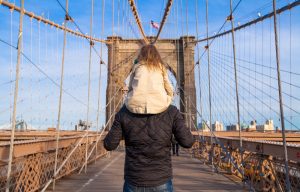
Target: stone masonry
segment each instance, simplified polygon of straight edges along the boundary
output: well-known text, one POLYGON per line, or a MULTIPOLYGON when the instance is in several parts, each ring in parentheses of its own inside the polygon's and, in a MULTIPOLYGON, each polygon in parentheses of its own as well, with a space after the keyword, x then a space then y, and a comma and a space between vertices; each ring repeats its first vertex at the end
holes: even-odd
MULTIPOLYGON (((163 61, 166 66, 175 76, 179 87, 175 90, 180 96, 180 110, 184 115, 187 125, 190 129, 194 130, 196 125, 196 95, 194 73, 192 70, 194 66, 194 43, 186 43, 193 41, 195 37, 189 36, 184 36, 177 39, 160 39, 155 44, 161 55, 163 61)), ((113 36, 106 38, 113 43, 107 44, 108 50, 108 73, 106 95, 106 104, 108 104, 106 110, 106 121, 108 121, 111 114, 117 112, 123 104, 122 97, 123 99, 123 90, 125 86, 125 81, 128 77, 139 50, 143 45, 143 41, 139 39, 123 39, 117 36, 113 36), (117 107, 115 112, 114 110, 116 105, 117 107), (116 93, 116 97, 112 98, 116 93), (121 99, 120 105, 118 104, 121 99)), ((148 37, 151 42, 155 37, 148 37)), ((110 128, 111 124, 109 124, 108 129, 110 128)))

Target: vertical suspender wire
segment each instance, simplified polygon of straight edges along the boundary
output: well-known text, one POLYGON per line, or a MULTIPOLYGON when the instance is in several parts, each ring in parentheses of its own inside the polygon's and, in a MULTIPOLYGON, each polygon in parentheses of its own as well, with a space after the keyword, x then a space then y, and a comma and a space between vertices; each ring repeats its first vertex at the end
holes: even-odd
MULTIPOLYGON (((52 173, 55 173, 57 169, 58 159, 59 146, 60 132, 61 111, 63 93, 63 89, 64 71, 65 56, 66 42, 66 30, 68 18, 68 0, 66 0, 66 13, 64 21, 64 37, 63 42, 62 57, 61 66, 60 85, 60 90, 58 108, 58 112, 56 129, 56 146, 55 157, 54 172, 52 173)), ((52 188, 54 192, 55 189, 55 177, 53 180, 53 184, 52 188)))
POLYGON ((208 36, 208 0, 206 0, 206 29, 207 45, 206 44, 207 54, 208 70, 208 74, 209 92, 209 123, 211 135, 210 134, 211 154, 211 159, 212 171, 214 171, 213 158, 214 154, 213 147, 213 132, 211 118, 212 114, 211 107, 211 85, 210 62, 210 50, 208 36))
MULTIPOLYGON (((189 115, 189 118, 190 130, 192 129, 192 125, 196 125, 194 124, 194 120, 192 119, 191 102, 191 94, 189 94, 188 104, 189 112, 188 111, 189 115)), ((186 24, 187 36, 189 36, 188 23, 189 23, 188 16, 188 0, 186 0, 186 24)), ((191 85, 191 74, 188 74, 188 83, 190 87, 191 85)), ((189 66, 190 63, 190 54, 187 54, 187 62, 189 66)), ((186 43, 186 48, 189 49, 189 38, 188 41, 186 43)), ((191 71, 194 73, 194 70, 191 71)), ((191 73, 190 71, 189 69, 189 73, 191 73)), ((188 53, 190 53, 189 50, 188 53)), ((194 63, 191 64, 194 65, 194 63)), ((192 95, 194 96, 194 94, 192 95)), ((192 98, 194 99, 194 97, 192 98)))
POLYGON ((281 85, 280 66, 280 60, 279 58, 280 54, 278 44, 277 24, 277 19, 276 4, 276 0, 273 0, 273 6, 274 18, 273 16, 274 22, 274 28, 275 44, 276 58, 277 70, 278 86, 280 114, 281 126, 282 131, 283 147, 284 151, 285 171, 285 177, 286 187, 286 191, 290 192, 291 190, 291 186, 289 178, 288 156, 287 151, 287 146, 285 132, 285 127, 284 116, 283 105, 282 94, 281 85))
MULTIPOLYGON (((44 58, 48 58, 48 24, 46 24, 45 27, 45 34, 44 32, 45 36, 45 56, 44 58)), ((43 111, 49 111, 48 106, 49 105, 43 105, 44 107, 43 111)), ((45 123, 48 123, 47 120, 48 122, 47 114, 45 117, 45 119, 43 119, 44 124, 45 123)), ((48 60, 49 59, 45 59, 47 60, 44 60, 45 66, 46 64, 45 68, 47 68, 48 60)), ((47 103, 49 103, 47 94, 45 97, 45 100, 43 100, 47 103)), ((48 90, 51 91, 51 89, 48 90)), ((44 114, 45 116, 45 113, 43 113, 44 114)), ((47 86, 46 84, 45 86, 47 86)))
MULTIPOLYGON (((184 43, 185 44, 183 36, 184 35, 184 31, 183 26, 184 28, 183 24, 183 20, 181 23, 181 29, 182 33, 181 35, 182 39, 181 37, 182 43, 181 41, 182 49, 182 56, 184 57, 184 43)), ((184 114, 186 126, 188 126, 187 110, 187 109, 188 108, 184 107, 185 110, 182 112, 186 113, 184 114)), ((185 94, 182 90, 182 87, 181 86, 184 85, 184 82, 180 82, 180 94, 181 93, 183 93, 179 95, 183 95, 185 100, 186 100, 185 94)), ((181 18, 183 18, 183 3, 182 1, 184 0, 179 1, 181 2, 180 10, 181 14, 181 18)), ((183 81, 185 80, 185 76, 183 73, 183 81)), ((184 58, 183 58, 182 59, 183 64, 184 62, 184 58)), ((184 104, 183 104, 183 105, 187 106, 184 104)), ((184 101, 183 103, 185 103, 184 101)))
MULTIPOLYGON (((113 43, 111 45, 111 56, 110 60, 111 60, 109 67, 109 71, 108 75, 110 80, 109 93, 110 98, 112 94, 112 76, 111 72, 112 70, 112 66, 114 63, 114 58, 113 60, 114 54, 113 55, 114 46, 114 42, 115 44, 114 39, 114 0, 112 0, 112 34, 113 38, 112 39, 113 43)), ((109 106, 109 111, 108 115, 110 116, 112 111, 112 103, 110 103, 109 106)), ((111 125, 110 127, 111 124, 109 122, 108 126, 110 130, 111 125)))
MULTIPOLYGON (((12 107, 13 109, 12 104, 13 106, 12 101, 12 97, 13 87, 13 83, 10 83, 10 97, 9 95, 10 101, 9 100, 10 104, 10 126, 12 123, 12 107)), ((12 33, 13 27, 12 21, 13 17, 13 9, 10 9, 10 43, 12 46, 13 42, 12 44, 13 37, 12 33)), ((12 61, 13 55, 12 57, 13 53, 13 48, 11 45, 10 50, 10 82, 13 82, 12 77, 13 73, 12 75, 13 67, 12 61)))
POLYGON ((23 25, 24 5, 24 0, 20 0, 21 5, 20 18, 19 24, 18 43, 17 57, 16 74, 15 87, 14 94, 13 113, 12 118, 11 135, 10 142, 9 157, 7 174, 6 187, 6 192, 9 192, 10 187, 11 175, 12 166, 13 156, 14 144, 14 140, 16 121, 17 104, 18 92, 19 84, 20 68, 20 64, 22 48, 23 25))
POLYGON ((125 37, 126 33, 125 32, 125 25, 124 24, 126 15, 125 17, 125 1, 122 1, 122 31, 123 35, 121 36, 125 37))
MULTIPOLYGON (((38 55, 38 65, 41 65, 41 44, 40 25, 41 21, 39 19, 38 24, 38 50, 39 48, 38 55)), ((40 78, 38 80, 38 103, 40 109, 41 101, 41 88, 40 90, 41 86, 41 77, 39 74, 40 78)), ((39 119, 37 121, 39 125, 39 130, 41 127, 40 128, 41 124, 41 113, 37 114, 40 116, 36 117, 39 119)))
POLYGON ((118 19, 117 21, 118 25, 118 34, 120 37, 120 17, 119 19, 120 13, 120 0, 118 0, 118 6, 117 7, 118 11, 117 15, 118 19))
MULTIPOLYGON (((188 126, 190 130, 192 129, 191 112, 190 101, 191 97, 190 99, 190 93, 187 97, 186 95, 187 104, 186 106, 188 109, 186 111, 188 119, 188 126)), ((186 1, 186 30, 187 37, 189 36, 188 31, 188 0, 184 0, 186 1)), ((190 75, 188 72, 187 77, 187 83, 189 87, 190 85, 190 75)), ((188 55, 187 53, 187 58, 186 60, 188 66, 189 64, 189 51, 187 51, 188 55)), ((188 44, 189 42, 187 38, 187 41, 185 43, 186 49, 188 49, 188 44)), ((186 84, 185 85, 186 87, 186 84)))
MULTIPOLYGON (((181 87, 180 82, 180 59, 179 55, 180 51, 179 49, 180 45, 179 47, 179 41, 180 43, 179 39, 178 39, 176 39, 175 42, 176 42, 176 46, 177 52, 176 51, 177 57, 176 56, 177 62, 177 78, 176 76, 177 85, 176 90, 177 94, 179 97, 180 99, 180 85, 181 87)), ((179 37, 178 22, 179 24, 178 19, 178 4, 179 4, 177 0, 176 7, 176 32, 177 38, 178 38, 178 35, 179 37)), ((180 103, 179 101, 179 106, 178 106, 180 110, 180 103)))
MULTIPOLYGON (((234 67, 235 84, 236 100, 237 116, 239 132, 239 145, 240 149, 239 149, 241 157, 241 162, 243 162, 242 138, 241 133, 242 129, 240 121, 240 106, 239 99, 238 82, 237 72, 236 55, 235 39, 234 22, 233 12, 232 5, 233 4, 232 0, 230 0, 230 18, 229 18, 231 22, 231 26, 232 42, 233 55, 234 67)), ((242 173, 242 177, 244 180, 244 176, 242 173)))
MULTIPOLYGON (((33 35, 32 31, 33 33, 32 27, 33 29, 32 25, 33 19, 31 16, 30 21, 30 57, 32 61, 33 59, 33 38, 32 33, 33 35)), ((32 84, 33 80, 32 79, 33 75, 32 70, 32 64, 30 67, 30 111, 34 111, 32 109, 32 84)), ((30 116, 30 124, 32 127, 32 113, 30 116)))
MULTIPOLYGON (((255 98, 254 102, 254 106, 257 106, 257 98, 256 100, 257 96, 257 71, 256 72, 257 68, 256 70, 257 66, 255 64, 254 67, 254 94, 255 98)), ((254 63, 257 63, 256 56, 257 40, 257 36, 256 31, 257 25, 255 22, 254 27, 254 63)), ((249 84, 250 86, 250 82, 249 80, 249 84)), ((249 65, 250 67, 250 62, 249 65)))
MULTIPOLYGON (((264 50, 264 41, 263 43, 264 39, 264 22, 261 22, 261 45, 262 47, 261 46, 262 49, 260 50, 264 50)), ((263 66, 264 62, 264 51, 261 51, 261 63, 263 66)), ((261 84, 262 88, 264 88, 263 81, 263 75, 261 75, 261 84)), ((262 104, 261 106, 261 110, 263 111, 261 111, 264 115, 264 108, 262 104)), ((261 67, 261 74, 264 74, 264 69, 265 68, 261 67)), ((262 101, 264 101, 264 94, 262 93, 261 92, 262 96, 262 101)))
MULTIPOLYGON (((96 126, 97 132, 97 136, 98 136, 100 129, 99 123, 99 119, 101 104, 101 75, 102 73, 101 66, 103 63, 102 59, 101 61, 100 59, 99 68, 99 74, 98 91, 98 98, 97 113, 96 126)), ((104 36, 104 25, 105 7, 105 0, 102 0, 102 19, 101 34, 101 38, 105 37, 104 36)), ((100 58, 103 58, 103 43, 101 43, 100 48, 100 58)), ((97 156, 97 152, 98 152, 97 148, 98 142, 97 142, 95 143, 96 147, 95 152, 96 158, 97 156)), ((96 159, 95 157, 95 161, 96 163, 96 159)), ((98 141, 98 139, 96 140, 98 141)))
MULTIPOLYGON (((269 29, 269 83, 271 86, 272 81, 271 77, 272 77, 271 67, 272 65, 272 51, 271 46, 272 36, 271 38, 272 34, 272 30, 271 32, 272 25, 272 21, 270 18, 269 29)), ((269 118, 272 119, 271 110, 272 112, 271 103, 271 97, 269 97, 269 114, 270 114, 269 118)), ((272 88, 269 85, 269 92, 271 93, 272 88)))
MULTIPOLYGON (((118 34, 117 34, 119 37, 120 31, 119 15, 120 1, 121 0, 118 0, 117 3, 118 4, 117 7, 117 30, 118 34)), ((118 106, 117 104, 116 106, 116 99, 114 99, 114 109, 115 111, 118 106)), ((117 90, 117 86, 115 86, 119 83, 115 83, 114 89, 113 91, 115 94, 117 90)), ((119 74, 119 71, 120 67, 117 67, 115 72, 118 74, 119 74)), ((118 65, 119 65, 118 61, 115 60, 115 64, 118 65)))
MULTIPOLYGON (((246 27, 243 31, 243 58, 246 59, 246 50, 245 37, 246 29, 247 29, 246 27)), ((243 114, 244 117, 247 121, 247 118, 244 113, 245 113, 245 109, 244 107, 243 114)), ((245 107, 245 100, 243 102, 245 107)))
MULTIPOLYGON (((199 104, 200 112, 201 116, 198 117, 201 118, 201 121, 200 122, 202 126, 202 120, 203 120, 202 117, 203 113, 202 115, 202 97, 201 84, 201 79, 200 74, 201 76, 200 61, 200 54, 199 43, 197 43, 197 57, 198 63, 195 64, 198 64, 198 80, 199 86, 198 84, 199 92, 199 104)), ((196 15, 196 33, 197 39, 199 35, 198 22, 198 2, 197 0, 195 1, 196 3, 196 13, 195 11, 196 15)), ((202 139, 204 138, 204 134, 203 129, 202 127, 202 139)))
MULTIPOLYGON (((290 79, 289 77, 290 83, 289 81, 290 85, 290 95, 292 95, 292 10, 289 10, 289 28, 290 32, 289 37, 290 35, 289 40, 289 55, 290 59, 289 63, 290 67, 289 65, 290 71, 290 79)), ((290 127, 291 125, 290 129, 294 128, 293 127, 293 123, 291 122, 293 122, 292 111, 290 107, 290 127)), ((290 106, 292 106, 292 99, 290 96, 290 106)))
MULTIPOLYGON (((94 0, 92 0, 91 3, 91 9, 90 26, 90 39, 89 56, 89 63, 88 80, 88 96, 87 111, 87 115, 86 119, 87 125, 88 127, 92 125, 89 122, 89 115, 90 99, 91 75, 92 56, 92 47, 94 46, 94 42, 92 40, 93 27, 93 23, 94 5, 94 0)), ((88 133, 86 136, 86 142, 85 159, 85 174, 87 170, 88 152, 88 143, 89 145, 88 138, 88 133)), ((89 130, 87 127, 87 130, 85 131, 89 132, 89 130)))
POLYGON ((238 89, 237 65, 236 62, 236 52, 235 41, 234 24, 233 12, 232 5, 232 0, 230 0, 230 14, 229 18, 231 22, 231 26, 232 42, 233 55, 234 67, 235 83, 236 101, 237 116, 239 132, 239 137, 240 143, 239 141, 240 146, 240 150, 242 150, 242 142, 241 131, 240 114, 239 94, 238 89))
MULTIPOLYGON (((59 37, 58 39, 59 34, 58 36, 59 31, 57 27, 56 30, 56 58, 55 62, 59 63, 59 58, 58 54, 59 56, 59 50, 58 52, 59 49, 59 45, 58 47, 59 43, 59 37)), ((58 122, 55 122, 55 120, 53 117, 53 124, 52 122, 54 128, 54 124, 58 122)))

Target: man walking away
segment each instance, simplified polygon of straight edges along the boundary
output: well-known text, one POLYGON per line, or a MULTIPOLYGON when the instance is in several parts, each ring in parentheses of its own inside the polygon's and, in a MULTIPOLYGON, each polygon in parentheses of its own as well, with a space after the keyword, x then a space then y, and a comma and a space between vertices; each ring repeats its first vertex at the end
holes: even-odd
POLYGON ((104 148, 109 151, 116 149, 121 139, 125 139, 126 152, 124 174, 124 181, 125 179, 123 190, 125 192, 138 192, 142 191, 147 192, 173 192, 172 175, 171 154, 170 154, 172 138, 172 133, 180 146, 187 148, 191 148, 194 142, 194 139, 189 129, 185 125, 185 121, 176 106, 170 105, 166 110, 161 113, 155 114, 138 114, 130 112, 124 105, 116 115, 112 126, 104 141, 104 148))

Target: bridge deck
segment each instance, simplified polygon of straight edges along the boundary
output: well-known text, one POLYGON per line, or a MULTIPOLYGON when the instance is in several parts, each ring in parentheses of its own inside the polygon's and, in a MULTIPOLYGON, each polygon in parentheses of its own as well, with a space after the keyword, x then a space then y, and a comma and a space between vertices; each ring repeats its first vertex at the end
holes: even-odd
MULTIPOLYGON (((102 159, 98 161, 94 164, 90 164, 86 173, 79 174, 74 174, 57 181, 55 191, 60 192, 72 191, 76 192, 83 191, 91 192, 108 191, 116 191, 114 192, 122 191, 123 181, 124 152, 116 152, 118 151, 112 153, 111 157, 102 159)), ((173 181, 175 192, 192 191, 243 191, 242 185, 228 176, 211 172, 211 168, 202 164, 199 160, 191 159, 186 153, 182 152, 181 156, 172 158, 174 177, 173 181)))

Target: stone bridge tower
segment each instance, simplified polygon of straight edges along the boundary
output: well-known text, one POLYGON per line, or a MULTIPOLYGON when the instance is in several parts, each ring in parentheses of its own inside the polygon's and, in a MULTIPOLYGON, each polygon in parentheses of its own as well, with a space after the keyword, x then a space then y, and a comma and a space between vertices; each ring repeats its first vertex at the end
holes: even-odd
MULTIPOLYGON (((181 86, 176 91, 180 96, 180 110, 183 114, 185 118, 187 126, 194 131, 196 124, 196 96, 194 72, 190 73, 195 65, 194 56, 194 43, 186 43, 194 40, 194 36, 184 36, 177 39, 161 39, 156 42, 156 46, 161 55, 163 62, 174 75, 176 78, 178 86, 181 86)), ((125 81, 130 73, 131 68, 140 48, 143 44, 142 40, 138 39, 123 39, 117 36, 113 36, 106 38, 112 43, 107 44, 108 50, 108 73, 106 95, 106 102, 107 106, 106 111, 106 122, 113 112, 114 107, 118 105, 116 113, 122 105, 122 100, 120 105, 117 104, 122 98, 122 91, 125 85, 125 81), (115 94, 117 95, 112 99, 115 94)), ((155 37, 148 37, 151 42, 155 37)))

